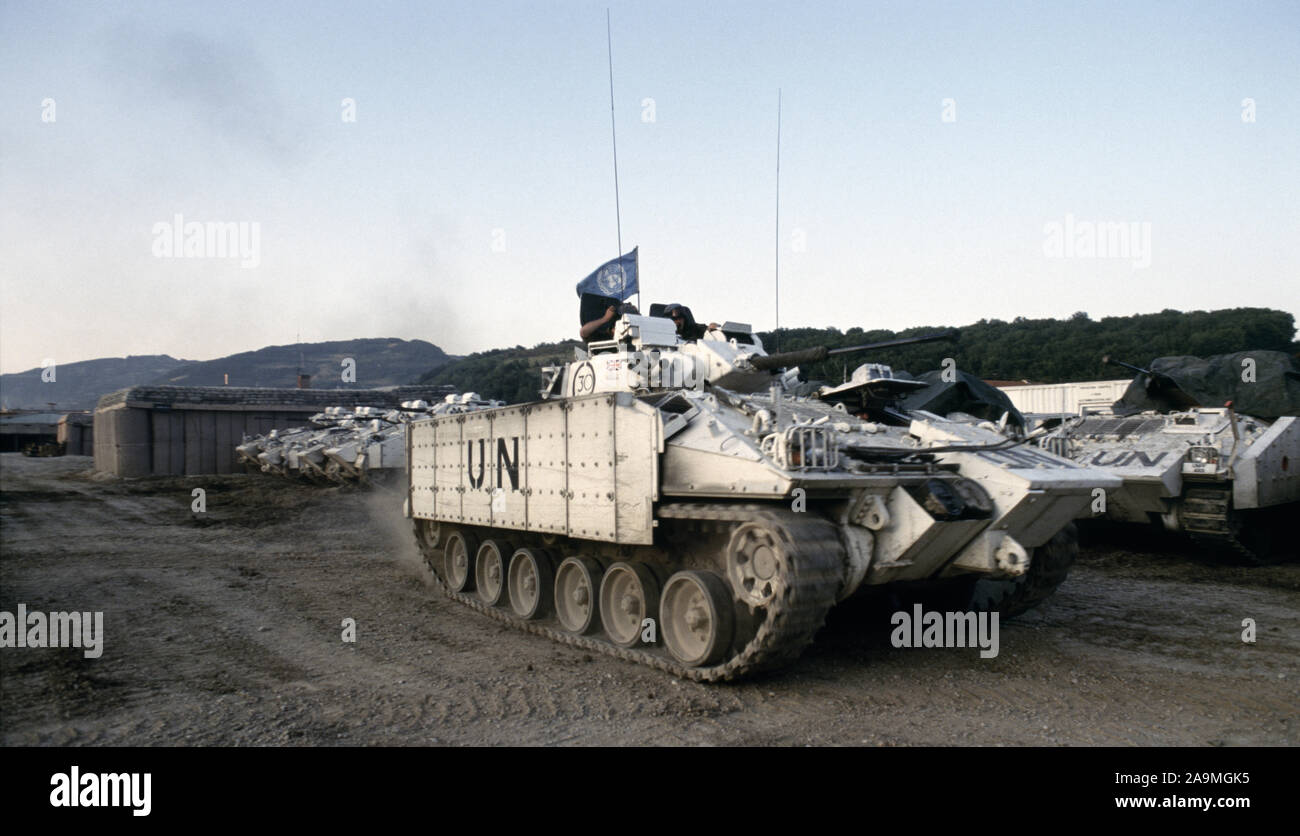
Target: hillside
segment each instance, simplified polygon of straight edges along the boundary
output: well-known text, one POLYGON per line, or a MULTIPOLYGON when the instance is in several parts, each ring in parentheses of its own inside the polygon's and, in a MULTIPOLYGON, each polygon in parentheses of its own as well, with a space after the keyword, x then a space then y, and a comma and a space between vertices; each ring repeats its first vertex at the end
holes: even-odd
POLYGON ((423 384, 452 384, 461 392, 474 391, 484 397, 503 400, 510 404, 536 400, 541 386, 541 366, 559 365, 574 359, 574 347, 582 345, 577 340, 556 343, 542 343, 530 349, 519 346, 476 353, 428 372, 417 380, 423 384))
POLYGON ((57 410, 92 409, 101 395, 129 386, 155 384, 222 386, 226 385, 248 387, 296 387, 298 370, 311 375, 313 388, 369 388, 414 383, 418 377, 455 359, 427 341, 380 338, 360 339, 268 347, 207 361, 184 361, 164 355, 98 359, 56 366, 54 383, 41 382, 41 368, 0 376, 0 401, 6 409, 45 408, 53 401, 57 410), (354 360, 355 381, 343 381, 344 359, 354 360))
POLYGON ((58 411, 93 408, 100 395, 117 389, 158 379, 187 362, 167 355, 144 355, 121 358, 104 358, 56 365, 53 370, 54 382, 42 381, 42 369, 37 368, 17 373, 0 375, 0 406, 6 409, 45 408, 52 402, 58 411))
POLYGON ((271 346, 207 361, 186 363, 172 370, 162 378, 150 381, 159 384, 220 386, 227 384, 233 386, 262 387, 292 387, 296 385, 298 371, 311 375, 313 388, 371 388, 412 383, 422 374, 445 364, 451 358, 438 347, 426 341, 378 338, 271 346), (354 361, 355 380, 343 380, 344 360, 349 358, 354 361))

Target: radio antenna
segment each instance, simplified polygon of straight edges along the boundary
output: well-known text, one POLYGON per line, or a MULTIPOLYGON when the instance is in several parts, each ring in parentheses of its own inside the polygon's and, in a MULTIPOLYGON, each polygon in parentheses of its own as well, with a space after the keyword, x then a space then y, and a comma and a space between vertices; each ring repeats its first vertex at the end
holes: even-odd
POLYGON ((773 334, 774 340, 774 351, 779 351, 779 248, 780 236, 779 232, 780 164, 781 108, 781 90, 778 88, 778 108, 776 158, 776 189, 775 212, 775 246, 774 261, 775 326, 773 334))
MULTIPOLYGON (((610 18, 610 11, 607 7, 607 39, 610 91, 611 117, 611 128, 616 206, 616 224, 618 249, 616 255, 620 260, 623 254, 621 240, 621 216, 619 192, 614 94, 614 86, 612 66, 612 36, 610 18)), ((622 278, 623 284, 620 288, 620 302, 625 287, 626 277, 625 269, 620 264, 620 274, 622 278)))

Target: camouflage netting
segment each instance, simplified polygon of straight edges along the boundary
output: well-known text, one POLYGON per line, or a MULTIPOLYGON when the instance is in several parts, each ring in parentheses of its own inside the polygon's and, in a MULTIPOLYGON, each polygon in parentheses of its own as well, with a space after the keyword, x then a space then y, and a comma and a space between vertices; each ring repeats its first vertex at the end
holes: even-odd
POLYGON ((1122 415, 1151 410, 1164 412, 1184 409, 1190 406, 1221 407, 1230 399, 1236 412, 1265 419, 1300 415, 1300 363, 1285 353, 1273 351, 1243 351, 1230 354, 1200 358, 1192 356, 1161 357, 1153 361, 1149 368, 1153 375, 1140 374, 1132 381, 1122 398, 1114 403, 1115 412, 1122 415), (1243 381, 1245 359, 1254 361, 1254 382, 1243 381))
POLYGON ((998 421, 1004 413, 1010 413, 1009 422, 1024 427, 1024 418, 1004 393, 975 376, 958 370, 957 379, 951 382, 942 381, 942 370, 934 370, 914 378, 928 384, 926 388, 917 390, 900 399, 899 404, 905 410, 921 409, 939 415, 946 415, 953 412, 963 412, 979 418, 998 421))

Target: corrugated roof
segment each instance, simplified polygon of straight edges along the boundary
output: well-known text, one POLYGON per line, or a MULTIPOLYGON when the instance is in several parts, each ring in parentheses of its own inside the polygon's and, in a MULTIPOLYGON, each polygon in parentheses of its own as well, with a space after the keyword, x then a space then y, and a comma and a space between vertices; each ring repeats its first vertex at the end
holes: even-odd
POLYGON ((322 408, 328 405, 394 407, 407 400, 441 400, 449 390, 444 386, 396 386, 362 390, 352 389, 312 389, 233 387, 224 386, 194 387, 158 385, 130 387, 107 394, 98 399, 97 410, 129 402, 148 402, 156 404, 218 404, 258 406, 301 406, 307 408, 322 408))
POLYGON ((0 417, 0 424, 45 424, 56 425, 65 413, 30 413, 28 414, 19 414, 0 417))

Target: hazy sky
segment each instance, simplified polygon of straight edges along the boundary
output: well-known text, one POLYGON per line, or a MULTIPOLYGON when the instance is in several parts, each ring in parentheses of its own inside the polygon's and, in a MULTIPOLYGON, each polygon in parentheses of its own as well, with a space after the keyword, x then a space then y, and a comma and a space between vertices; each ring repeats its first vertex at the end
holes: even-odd
MULTIPOLYGON (((895 329, 1012 318, 1267 306, 1300 314, 1300 3, 688 3, 612 3, 623 249, 640 245, 643 301, 684 301, 702 318, 773 326, 776 89, 783 89, 781 181, 781 323, 895 329), (1097 258, 1092 231, 1130 250, 1097 258)), ((428 339, 454 354, 577 336, 576 282, 616 252, 604 3, 5 3, 0 15, 0 371, 132 353, 204 359, 272 344, 379 336, 428 339), (194 258, 160 257, 159 223, 188 222, 258 225, 256 267, 206 249, 194 258)))

